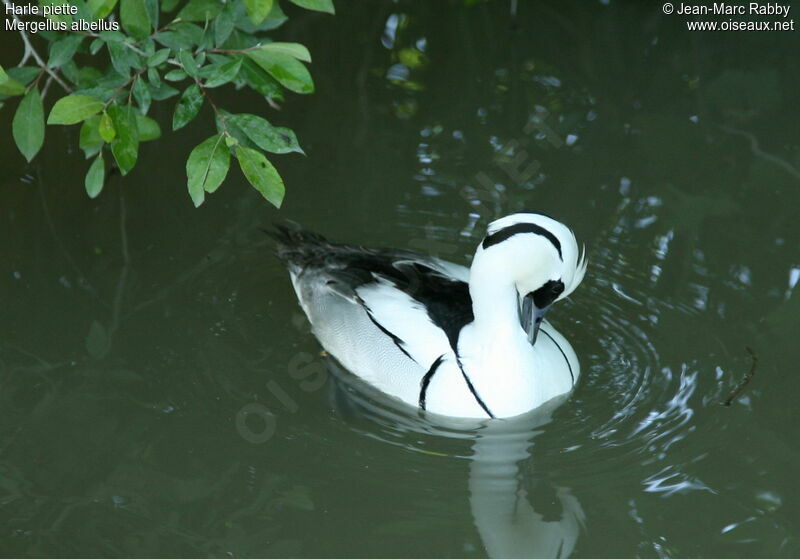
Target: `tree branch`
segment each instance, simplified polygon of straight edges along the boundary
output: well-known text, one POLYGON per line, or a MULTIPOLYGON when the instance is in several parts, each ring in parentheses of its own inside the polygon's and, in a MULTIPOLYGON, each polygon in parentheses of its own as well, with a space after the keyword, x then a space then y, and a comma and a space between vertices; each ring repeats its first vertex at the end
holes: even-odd
POLYGON ((19 32, 25 47, 25 52, 19 64, 21 66, 32 56, 40 67, 46 72, 67 92, 71 94, 72 90, 52 69, 48 68, 46 64, 35 49, 29 39, 26 33, 22 27, 22 22, 13 11, 13 7, 9 0, 1 0, 6 7, 7 12, 11 11, 14 21, 20 25, 19 32))
POLYGON ((718 128, 729 134, 741 136, 749 140, 751 151, 754 155, 761 157, 779 166, 796 178, 800 178, 800 171, 783 159, 773 154, 763 151, 760 147, 757 138, 752 134, 748 132, 719 124, 718 128))
POLYGON ((755 353, 750 347, 745 347, 746 350, 751 358, 751 367, 749 371, 730 393, 726 399, 721 404, 725 406, 730 406, 733 402, 749 383, 752 379, 755 373, 758 361, 758 359, 755 353))

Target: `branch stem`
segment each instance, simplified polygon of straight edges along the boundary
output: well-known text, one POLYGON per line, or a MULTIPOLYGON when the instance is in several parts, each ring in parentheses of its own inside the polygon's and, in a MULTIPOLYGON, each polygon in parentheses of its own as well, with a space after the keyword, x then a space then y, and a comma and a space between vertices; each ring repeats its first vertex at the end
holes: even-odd
POLYGON ((19 32, 25 47, 25 51, 19 65, 22 66, 32 56, 38 65, 54 79, 66 92, 71 93, 72 89, 51 69, 47 65, 33 46, 27 34, 22 27, 22 22, 13 11, 13 6, 9 0, 1 0, 6 8, 6 13, 11 12, 13 20, 18 24, 19 32))
POLYGON ((730 393, 726 399, 721 403, 725 406, 730 406, 733 402, 750 382, 754 376, 758 362, 758 359, 754 351, 750 348, 746 346, 746 350, 751 358, 751 367, 749 371, 730 393))

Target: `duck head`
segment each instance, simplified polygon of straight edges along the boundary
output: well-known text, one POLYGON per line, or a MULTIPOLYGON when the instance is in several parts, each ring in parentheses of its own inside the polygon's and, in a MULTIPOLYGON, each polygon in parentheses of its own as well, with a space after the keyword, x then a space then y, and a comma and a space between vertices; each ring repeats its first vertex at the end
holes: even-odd
POLYGON ((527 334, 530 342, 535 343, 539 328, 548 310, 553 303, 570 295, 583 279, 586 269, 585 250, 579 246, 573 232, 563 224, 548 216, 534 213, 516 213, 494 221, 489 226, 486 235, 477 250, 471 273, 470 285, 492 282, 501 285, 511 284, 516 291, 520 324, 527 334))

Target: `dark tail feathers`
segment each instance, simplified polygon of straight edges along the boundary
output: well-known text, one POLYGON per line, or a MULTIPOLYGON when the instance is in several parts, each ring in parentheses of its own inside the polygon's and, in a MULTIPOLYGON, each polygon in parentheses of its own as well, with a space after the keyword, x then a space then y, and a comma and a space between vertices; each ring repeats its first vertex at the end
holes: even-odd
POLYGON ((276 253, 279 259, 286 265, 290 267, 304 267, 308 261, 316 255, 329 249, 333 244, 324 237, 305 228, 294 222, 289 221, 273 225, 274 230, 262 229, 262 231, 276 241, 276 253))

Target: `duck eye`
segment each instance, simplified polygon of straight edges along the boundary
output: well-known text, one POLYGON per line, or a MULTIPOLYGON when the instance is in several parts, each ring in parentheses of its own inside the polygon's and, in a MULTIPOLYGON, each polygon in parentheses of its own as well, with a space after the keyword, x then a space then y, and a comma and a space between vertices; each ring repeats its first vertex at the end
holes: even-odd
POLYGON ((565 287, 562 281, 549 280, 541 287, 532 293, 535 306, 540 309, 543 309, 549 306, 560 294, 564 292, 565 287))

